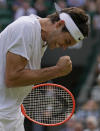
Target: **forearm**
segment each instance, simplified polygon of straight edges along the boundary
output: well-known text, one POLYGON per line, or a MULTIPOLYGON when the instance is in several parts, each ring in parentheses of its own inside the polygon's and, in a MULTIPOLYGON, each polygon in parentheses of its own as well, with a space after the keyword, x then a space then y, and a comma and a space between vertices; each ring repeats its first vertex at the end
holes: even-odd
POLYGON ((25 69, 17 72, 10 77, 9 76, 6 80, 6 83, 8 87, 14 87, 25 86, 34 84, 38 84, 49 80, 52 79, 56 78, 61 76, 59 72, 59 70, 57 66, 52 66, 54 67, 50 67, 37 70, 31 70, 25 69))
POLYGON ((52 79, 66 75, 68 75, 72 70, 72 61, 71 63, 70 57, 66 56, 61 57, 58 61, 56 65, 57 66, 54 66, 42 69, 36 70, 25 69, 26 66, 28 62, 27 59, 19 55, 14 54, 10 52, 7 53, 6 62, 5 78, 5 82, 8 88, 9 87, 16 87, 32 85, 34 84, 38 84, 52 79))

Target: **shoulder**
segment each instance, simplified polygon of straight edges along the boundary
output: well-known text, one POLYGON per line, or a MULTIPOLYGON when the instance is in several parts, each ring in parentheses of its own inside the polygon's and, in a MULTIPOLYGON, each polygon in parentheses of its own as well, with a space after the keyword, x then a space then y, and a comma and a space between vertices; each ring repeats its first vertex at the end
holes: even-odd
MULTIPOLYGON (((30 21, 26 20, 27 19, 23 17, 24 18, 20 18, 12 23, 8 26, 8 30, 11 30, 9 31, 13 33, 17 33, 24 32, 26 29, 27 33, 28 31, 32 31, 32 30, 34 27, 32 23, 30 21)), ((28 19, 28 16, 27 18, 28 19)))
POLYGON ((16 38, 16 35, 18 37, 19 36, 23 37, 27 39, 27 38, 32 39, 34 39, 37 31, 40 32, 41 30, 41 28, 38 21, 37 22, 37 18, 33 15, 31 16, 24 16, 20 18, 19 18, 8 26, 7 28, 8 36, 11 38, 12 37, 16 38))

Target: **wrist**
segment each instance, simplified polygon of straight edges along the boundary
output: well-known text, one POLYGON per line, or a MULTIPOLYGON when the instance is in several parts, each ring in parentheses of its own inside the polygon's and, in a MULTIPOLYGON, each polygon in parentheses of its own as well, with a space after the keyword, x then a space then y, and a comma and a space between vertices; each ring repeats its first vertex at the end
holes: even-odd
POLYGON ((57 73, 57 77, 61 77, 62 75, 61 71, 62 73, 61 69, 62 68, 56 65, 55 68, 55 69, 57 73))

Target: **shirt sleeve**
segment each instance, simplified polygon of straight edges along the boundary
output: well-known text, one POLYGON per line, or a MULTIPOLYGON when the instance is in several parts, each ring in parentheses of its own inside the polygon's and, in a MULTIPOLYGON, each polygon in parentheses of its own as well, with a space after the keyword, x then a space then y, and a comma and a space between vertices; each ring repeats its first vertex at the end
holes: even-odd
POLYGON ((32 28, 31 23, 24 22, 23 24, 23 22, 19 22, 16 24, 17 23, 12 24, 9 28, 8 35, 10 41, 8 47, 7 51, 9 51, 13 53, 21 56, 27 59, 28 60, 29 60, 32 54, 32 53, 31 49, 32 51, 31 45, 32 47, 32 34, 34 37, 33 31, 32 33, 32 28))

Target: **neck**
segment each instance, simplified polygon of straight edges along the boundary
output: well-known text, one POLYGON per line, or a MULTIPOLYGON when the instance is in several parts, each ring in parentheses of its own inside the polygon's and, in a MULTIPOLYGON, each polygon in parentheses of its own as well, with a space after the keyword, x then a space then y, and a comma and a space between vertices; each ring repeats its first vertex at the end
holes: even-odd
POLYGON ((49 22, 50 22, 49 18, 43 18, 39 19, 39 20, 41 27, 41 36, 43 41, 47 41, 46 40, 48 33, 49 22))
POLYGON ((46 34, 41 28, 41 36, 43 41, 46 41, 46 34))

